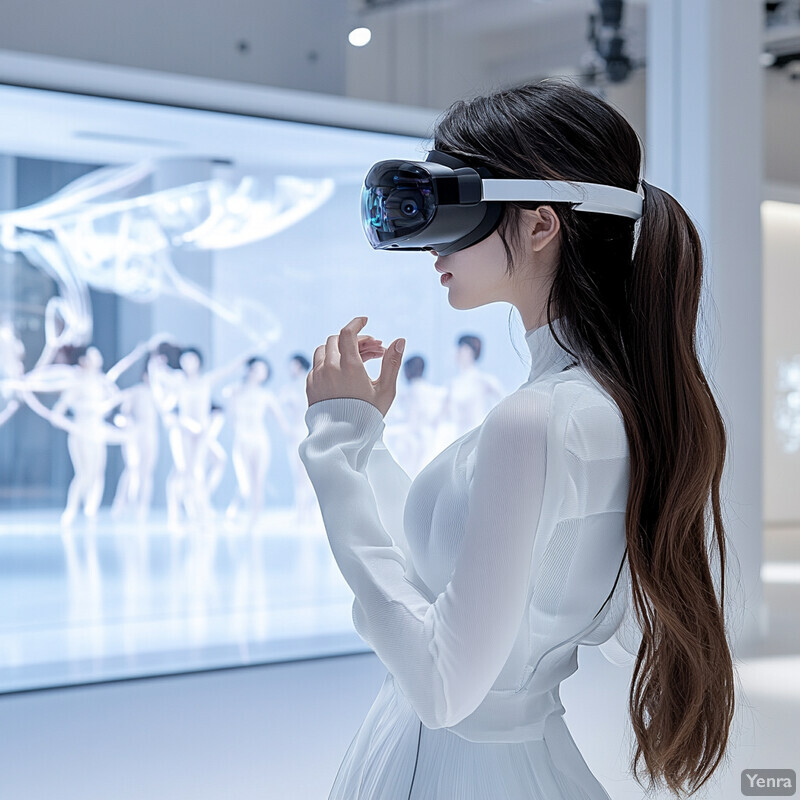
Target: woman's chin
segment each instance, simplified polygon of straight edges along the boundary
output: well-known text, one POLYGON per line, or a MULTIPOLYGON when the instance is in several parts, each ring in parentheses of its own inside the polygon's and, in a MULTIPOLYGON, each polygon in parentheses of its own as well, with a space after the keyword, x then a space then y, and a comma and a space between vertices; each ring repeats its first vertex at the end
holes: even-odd
POLYGON ((451 307, 457 310, 468 310, 476 308, 485 304, 480 302, 473 302, 467 299, 458 297, 451 292, 448 295, 448 301, 451 307))

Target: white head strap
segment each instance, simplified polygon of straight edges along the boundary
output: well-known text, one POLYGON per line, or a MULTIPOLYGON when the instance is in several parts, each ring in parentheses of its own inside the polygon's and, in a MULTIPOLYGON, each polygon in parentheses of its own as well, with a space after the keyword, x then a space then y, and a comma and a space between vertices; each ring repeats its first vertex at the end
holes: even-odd
POLYGON ((642 216, 643 206, 643 195, 620 187, 592 183, 517 179, 482 179, 482 200, 500 202, 559 202, 578 203, 573 210, 578 211, 617 215, 636 220, 642 216))

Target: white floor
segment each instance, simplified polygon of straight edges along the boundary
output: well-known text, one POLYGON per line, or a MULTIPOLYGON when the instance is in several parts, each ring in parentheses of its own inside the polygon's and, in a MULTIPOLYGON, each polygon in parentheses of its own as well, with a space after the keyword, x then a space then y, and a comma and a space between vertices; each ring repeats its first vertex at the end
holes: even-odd
MULTIPOLYGON (((342 756, 379 687, 385 670, 373 654, 368 654, 57 690, 0 695, 0 799, 7 800, 210 800, 214 798, 301 800, 305 798, 325 800, 342 756)), ((739 700, 727 765, 702 797, 717 800, 739 798, 742 769, 787 768, 800 772, 800 584, 792 579, 800 570, 800 531, 771 531, 766 540, 765 560, 776 566, 766 569, 765 594, 770 613, 770 631, 757 654, 738 663, 739 700)), ((563 685, 562 694, 569 726, 586 760, 614 800, 639 800, 645 793, 627 774, 631 734, 626 718, 628 672, 610 665, 595 649, 581 649, 579 671, 563 685)))

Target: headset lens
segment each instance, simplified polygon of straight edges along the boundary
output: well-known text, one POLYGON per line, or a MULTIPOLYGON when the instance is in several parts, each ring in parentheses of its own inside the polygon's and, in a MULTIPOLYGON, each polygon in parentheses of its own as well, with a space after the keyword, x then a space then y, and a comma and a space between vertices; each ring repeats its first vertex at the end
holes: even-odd
POLYGON ((436 208, 436 200, 431 176, 424 168, 405 161, 384 161, 375 165, 367 175, 362 192, 362 223, 369 242, 375 248, 385 248, 409 238, 425 228, 433 218, 436 208))

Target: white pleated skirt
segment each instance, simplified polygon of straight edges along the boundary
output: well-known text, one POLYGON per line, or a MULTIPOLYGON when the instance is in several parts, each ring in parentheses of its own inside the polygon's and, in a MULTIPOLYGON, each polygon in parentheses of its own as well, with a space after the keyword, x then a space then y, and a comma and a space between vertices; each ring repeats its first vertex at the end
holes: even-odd
POLYGON ((560 714, 552 714, 546 721, 542 738, 515 743, 471 742, 444 728, 431 730, 424 726, 396 685, 392 674, 388 673, 365 719, 348 747, 329 794, 329 800, 612 800, 586 764, 560 714))

